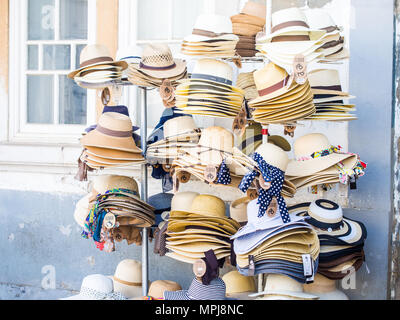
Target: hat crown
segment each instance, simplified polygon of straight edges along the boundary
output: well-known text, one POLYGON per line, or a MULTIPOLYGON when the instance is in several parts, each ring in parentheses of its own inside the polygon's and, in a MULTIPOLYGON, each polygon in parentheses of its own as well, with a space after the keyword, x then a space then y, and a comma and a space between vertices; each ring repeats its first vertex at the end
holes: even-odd
POLYGON ((250 200, 251 199, 247 197, 245 198, 241 198, 236 200, 231 203, 230 208, 230 217, 236 221, 240 223, 241 222, 247 222, 247 206, 250 200))
POLYGON ((138 186, 137 182, 133 178, 125 176, 115 175, 103 175, 94 177, 93 186, 93 190, 101 194, 103 194, 108 190, 117 188, 126 189, 133 191, 138 194, 135 196, 139 198, 139 193, 138 186))
POLYGON ((150 296, 156 298, 162 298, 164 293, 164 291, 175 291, 182 290, 182 287, 176 282, 168 280, 157 280, 152 282, 149 288, 148 292, 148 296, 150 296))
POLYGON ((249 15, 256 16, 260 18, 265 20, 266 16, 266 6, 263 4, 252 1, 247 1, 241 11, 241 13, 249 15))
MULTIPOLYGON (((101 44, 91 44, 93 45, 88 45, 83 48, 80 54, 80 63, 81 65, 90 60, 104 57, 109 58, 111 58, 111 62, 113 60, 110 53, 109 49, 105 46, 101 44)), ((110 60, 106 60, 104 61, 109 61, 110 63, 110 60)))
POLYGON ((195 123, 193 117, 189 116, 184 116, 180 117, 174 118, 167 120, 164 124, 164 138, 173 137, 182 134, 194 131, 197 128, 195 123))
POLYGON ((270 143, 266 143, 262 144, 254 151, 261 155, 264 160, 270 165, 276 167, 285 172, 287 168, 288 162, 289 164, 289 159, 285 151, 279 147, 274 144, 270 143))
POLYGON ((212 14, 202 14, 197 16, 193 29, 197 29, 214 32, 215 33, 232 33, 232 24, 230 18, 222 15, 212 14))
POLYGON ((314 8, 312 9, 308 9, 303 11, 305 15, 307 22, 311 29, 320 29, 329 27, 336 26, 336 25, 331 16, 326 10, 319 8, 314 8))
POLYGON ((139 63, 141 55, 142 55, 142 47, 141 47, 137 45, 133 45, 135 46, 123 47, 119 48, 116 55, 116 59, 119 60, 127 60, 132 61, 132 63, 136 62, 139 63))
POLYGON ((295 158, 299 158, 303 156, 307 156, 308 157, 315 152, 327 149, 331 146, 326 136, 320 133, 311 133, 313 134, 308 134, 301 137, 296 140, 293 145, 294 149, 295 158))
POLYGON ((77 224, 81 226, 83 229, 85 221, 89 213, 89 197, 92 195, 89 193, 82 198, 77 202, 76 207, 74 213, 74 218, 77 224))
POLYGON ((190 299, 197 300, 207 300, 211 298, 211 296, 213 300, 225 300, 226 294, 226 286, 224 282, 221 278, 214 278, 208 285, 204 285, 204 284, 196 279, 193 280, 187 292, 190 299))
POLYGON ((266 293, 283 291, 296 293, 300 293, 304 292, 302 284, 288 276, 279 274, 269 274, 267 277, 265 287, 265 291, 266 293))
POLYGON ((226 286, 226 293, 229 294, 248 292, 252 292, 256 290, 254 278, 253 277, 241 275, 237 270, 234 270, 230 272, 225 274, 222 278, 226 286))
POLYGON ((142 266, 140 262, 135 260, 129 259, 123 259, 117 266, 114 275, 114 279, 115 281, 122 280, 127 282, 136 283, 141 283, 142 281, 142 266))
POLYGON ((223 61, 212 59, 204 58, 198 60, 195 65, 193 69, 192 74, 202 74, 220 78, 225 79, 231 81, 233 80, 233 68, 227 63, 223 61))
POLYGON ((285 9, 279 10, 273 13, 271 18, 272 22, 272 28, 273 28, 280 24, 293 21, 300 21, 306 23, 307 23, 307 20, 305 15, 303 11, 298 8, 294 7, 293 7, 285 9))
POLYGON ((98 125, 99 125, 104 128, 116 131, 132 131, 132 123, 129 117, 123 114, 115 112, 107 112, 101 114, 98 121, 98 125))
POLYGON ((304 284, 303 287, 304 292, 311 293, 316 293, 314 294, 332 292, 336 290, 337 290, 335 280, 331 280, 324 276, 318 273, 316 273, 314 277, 314 282, 309 284, 304 284))
MULTIPOLYGON (((271 62, 262 68, 254 72, 254 80, 257 90, 260 91, 264 89, 269 88, 283 81, 288 77, 288 73, 282 68, 278 66, 271 62)), ((279 88, 275 88, 277 90, 284 86, 284 84, 279 88)))
POLYGON ((178 211, 189 212, 191 208, 193 201, 199 194, 200 193, 187 191, 185 192, 176 192, 171 201, 171 212, 174 211, 178 211))
POLYGON ((203 130, 201 136, 199 140, 199 145, 206 147, 209 147, 214 149, 228 152, 232 152, 233 147, 234 143, 234 138, 232 133, 226 129, 222 127, 217 126, 213 126, 207 128, 203 130))
POLYGON ((81 287, 81 291, 84 291, 84 288, 89 289, 90 289, 106 294, 113 292, 113 283, 111 279, 101 274, 93 274, 85 277, 82 281, 81 287))
POLYGON ((142 54, 142 58, 141 62, 146 66, 153 67, 168 67, 174 64, 174 61, 172 53, 168 45, 164 44, 148 44, 143 50, 142 54))
POLYGON ((341 89, 341 83, 340 78, 339 71, 335 69, 318 69, 311 71, 308 75, 308 79, 311 87, 326 87, 329 89, 328 87, 335 86, 340 86, 340 91, 341 89))
POLYGON ((225 204, 223 200, 218 197, 211 195, 206 194, 202 194, 195 197, 192 203, 190 211, 192 213, 198 214, 206 216, 213 217, 226 218, 225 209, 225 204))
POLYGON ((341 206, 329 200, 321 199, 311 202, 308 211, 309 216, 318 221, 328 224, 335 224, 339 223, 343 221, 343 211, 341 206))

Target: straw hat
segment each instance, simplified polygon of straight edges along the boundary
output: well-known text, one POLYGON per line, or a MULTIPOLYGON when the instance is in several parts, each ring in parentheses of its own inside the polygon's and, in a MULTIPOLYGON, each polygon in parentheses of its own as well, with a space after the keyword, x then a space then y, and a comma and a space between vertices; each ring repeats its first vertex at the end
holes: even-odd
POLYGON ((250 198, 246 197, 242 197, 242 198, 237 199, 230 204, 230 217, 240 223, 244 223, 247 222, 247 206, 250 201, 250 198))
POLYGON ((317 273, 314 278, 314 283, 304 284, 303 287, 304 292, 312 294, 315 294, 319 296, 319 300, 349 300, 349 298, 341 291, 337 289, 335 280, 331 280, 321 274, 317 273))
POLYGON ((191 42, 195 42, 213 40, 228 40, 239 41, 238 37, 232 33, 232 24, 230 18, 222 15, 212 14, 200 14, 196 19, 191 35, 185 37, 183 41, 191 42))
POLYGON ((333 34, 340 33, 340 28, 336 24, 332 18, 328 11, 320 8, 309 8, 303 11, 306 17, 307 22, 311 29, 327 30, 327 32, 324 36, 324 38, 333 34))
POLYGON ((118 50, 116 55, 116 59, 120 61, 125 61, 129 64, 134 64, 138 65, 140 62, 143 49, 140 46, 136 45, 132 45, 134 46, 130 46, 118 48, 118 50))
POLYGON ((182 290, 182 287, 176 282, 168 280, 157 280, 152 282, 149 288, 148 292, 148 296, 149 296, 156 299, 163 299, 165 290, 166 291, 175 291, 182 290))
POLYGON ((189 212, 191 208, 193 202, 196 197, 200 195, 199 193, 195 192, 185 191, 187 192, 179 192, 175 193, 171 201, 171 213, 175 211, 178 211, 189 212))
POLYGON ((114 275, 111 277, 113 281, 114 287, 114 291, 122 293, 125 297, 130 298, 138 297, 142 295, 142 267, 140 262, 135 260, 129 259, 125 259, 120 261, 116 268, 114 275))
POLYGON ((273 144, 269 143, 264 143, 266 144, 261 144, 256 150, 257 153, 261 155, 264 160, 269 164, 280 169, 281 170, 285 172, 288 165, 289 161, 288 157, 285 151, 279 147, 273 144))
POLYGON ((222 278, 225 283, 226 287, 226 294, 228 297, 235 298, 241 300, 250 300, 249 294, 256 292, 256 288, 255 281, 253 277, 245 276, 241 275, 237 270, 235 270, 225 274, 222 278))
POLYGON ((86 45, 81 52, 80 57, 80 65, 79 69, 73 71, 68 74, 68 77, 72 79, 74 78, 74 76, 84 69, 93 66, 100 66, 105 65, 118 66, 122 68, 123 70, 127 68, 128 64, 124 61, 116 61, 112 58, 108 49, 106 46, 99 44, 86 45))
POLYGON ((253 297, 257 297, 264 296, 257 299, 264 300, 267 298, 278 297, 281 296, 296 300, 298 299, 303 300, 315 300, 319 298, 318 296, 304 292, 303 287, 301 283, 285 275, 277 274, 268 274, 266 281, 265 287, 264 291, 249 296, 253 297))
POLYGON ((218 197, 212 195, 204 194, 200 194, 194 198, 189 212, 210 217, 226 218, 225 209, 225 202, 218 197))
POLYGON ((140 153, 143 151, 136 146, 135 142, 132 136, 132 123, 129 117, 120 113, 109 112, 101 114, 99 118, 96 128, 85 135, 79 140, 83 146, 89 146, 130 152, 133 153, 140 153))
POLYGON ((77 202, 76 207, 74 213, 74 218, 77 224, 83 228, 85 223, 85 221, 89 213, 90 208, 89 199, 91 196, 90 192, 82 198, 77 202))
POLYGON ((313 133, 302 136, 294 142, 294 153, 296 159, 307 157, 308 160, 292 160, 289 163, 286 171, 286 175, 299 177, 311 175, 322 171, 342 161, 346 168, 353 168, 357 160, 357 156, 352 154, 340 153, 331 153, 327 155, 314 158, 310 157, 316 152, 328 149, 332 146, 326 136, 320 133, 313 133))
POLYGON ((241 11, 242 14, 250 15, 251 16, 257 17, 264 23, 260 26, 265 26, 266 11, 266 7, 264 4, 252 1, 247 1, 241 11))
POLYGON ((200 79, 212 84, 216 86, 220 86, 221 84, 231 86, 233 82, 233 68, 227 63, 223 61, 214 59, 207 58, 203 58, 198 60, 194 66, 191 74, 190 79, 200 79))
POLYGON ((127 189, 134 192, 133 197, 140 198, 138 186, 136 180, 132 178, 127 176, 115 175, 100 175, 94 177, 93 182, 92 192, 94 193, 105 194, 106 191, 117 188, 122 189, 127 189))

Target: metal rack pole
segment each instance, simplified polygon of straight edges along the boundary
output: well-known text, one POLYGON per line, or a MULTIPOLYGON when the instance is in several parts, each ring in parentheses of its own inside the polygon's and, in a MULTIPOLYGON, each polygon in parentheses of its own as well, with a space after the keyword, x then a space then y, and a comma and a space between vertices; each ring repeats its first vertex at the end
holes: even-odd
MULTIPOLYGON (((142 237, 142 290, 143 296, 146 296, 148 292, 148 232, 148 228, 143 228, 142 237)), ((145 152, 147 145, 147 93, 146 88, 140 88, 141 98, 141 136, 141 149, 145 152)), ((147 165, 146 163, 141 166, 141 194, 142 198, 146 203, 148 200, 148 184, 147 165)))

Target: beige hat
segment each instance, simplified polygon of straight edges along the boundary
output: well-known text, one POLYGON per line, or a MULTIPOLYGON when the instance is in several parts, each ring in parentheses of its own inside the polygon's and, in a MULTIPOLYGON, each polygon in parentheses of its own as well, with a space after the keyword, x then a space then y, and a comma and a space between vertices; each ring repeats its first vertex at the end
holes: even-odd
POLYGON ((230 208, 230 217, 240 223, 247 222, 247 205, 250 201, 251 199, 247 197, 243 197, 238 199, 237 199, 231 203, 230 208))
POLYGON ((286 174, 288 176, 302 177, 314 174, 329 168, 334 165, 342 162, 345 167, 352 169, 357 161, 357 155, 345 153, 335 152, 315 157, 315 154, 331 148, 332 146, 326 136, 320 133, 313 133, 302 136, 294 142, 294 152, 296 160, 291 160, 287 167, 286 174))
POLYGON ((266 7, 264 4, 252 1, 247 1, 241 11, 242 14, 244 14, 252 16, 257 17, 262 21, 263 21, 263 25, 261 26, 265 25, 266 11, 266 7))
POLYGON ((168 280, 157 280, 152 282, 149 288, 148 292, 148 296, 149 296, 155 299, 163 299, 164 293, 166 291, 175 291, 182 290, 182 287, 176 282, 168 280))
POLYGON ((256 292, 256 287, 254 277, 241 275, 237 270, 235 270, 225 274, 221 279, 225 282, 226 288, 226 295, 231 298, 235 298, 241 300, 252 300, 248 295, 256 292))
POLYGON ((77 224, 83 228, 87 217, 89 213, 90 207, 89 199, 91 196, 90 192, 82 198, 77 202, 76 207, 74 213, 74 218, 77 224))
POLYGON ((189 212, 191 208, 193 202, 196 197, 201 194, 194 192, 186 191, 188 192, 178 192, 173 195, 171 202, 171 212, 176 211, 178 211, 189 212))
POLYGON ((110 277, 113 279, 114 286, 114 291, 122 293, 125 297, 130 298, 138 297, 142 295, 142 267, 140 262, 135 260, 129 259, 125 259, 120 262, 117 266, 114 275, 110 277))
POLYGON ((102 113, 99 118, 97 127, 85 135, 79 140, 83 146, 88 146, 111 149, 135 153, 140 153, 143 151, 136 146, 135 142, 132 136, 132 123, 129 117, 123 114, 112 112, 102 113))
POLYGON ((193 213, 206 216, 213 217, 227 218, 225 212, 225 204, 223 200, 218 197, 211 195, 205 194, 201 194, 196 196, 193 200, 192 205, 191 203, 190 213, 193 213))
POLYGON ((302 284, 288 276, 279 274, 268 274, 266 281, 265 287, 264 291, 249 296, 256 297, 261 297, 257 299, 264 300, 269 297, 274 296, 278 297, 282 296, 288 298, 292 300, 300 299, 301 300, 315 300, 319 298, 318 296, 304 292, 302 284))
POLYGON ((68 74, 68 77, 72 79, 74 78, 74 76, 84 69, 93 66, 109 65, 114 66, 120 66, 124 71, 129 65, 124 61, 115 61, 111 56, 109 51, 107 47, 101 44, 94 44, 88 45, 82 49, 80 56, 80 65, 79 69, 73 71, 68 74))
POLYGON ((277 146, 273 144, 269 143, 266 143, 262 144, 254 151, 261 155, 264 160, 269 164, 273 166, 278 168, 284 172, 286 171, 289 161, 287 154, 284 150, 277 146))
POLYGON ((107 191, 116 188, 127 189, 132 191, 135 193, 133 196, 139 199, 140 198, 138 186, 136 180, 131 177, 118 175, 100 175, 94 177, 93 182, 92 193, 103 194, 107 191))
POLYGON ((304 284, 303 286, 304 292, 318 295, 320 300, 349 300, 349 298, 341 291, 337 289, 335 280, 331 280, 321 274, 317 273, 314 278, 314 283, 304 284))

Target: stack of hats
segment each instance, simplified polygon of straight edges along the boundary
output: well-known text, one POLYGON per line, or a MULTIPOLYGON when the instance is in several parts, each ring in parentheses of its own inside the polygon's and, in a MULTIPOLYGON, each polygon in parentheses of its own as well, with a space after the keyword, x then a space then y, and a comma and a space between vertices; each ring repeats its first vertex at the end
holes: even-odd
POLYGON ((255 281, 254 277, 250 277, 241 275, 236 269, 225 274, 222 278, 226 286, 226 296, 230 298, 241 300, 251 300, 250 294, 254 294, 256 292, 256 288, 255 281))
POLYGON ((84 88, 104 88, 116 81, 121 80, 123 70, 128 69, 128 64, 124 61, 115 61, 111 56, 107 47, 99 44, 95 44, 93 45, 88 45, 81 51, 80 58, 80 65, 78 69, 73 71, 68 74, 68 77, 75 80, 78 85, 84 88))
POLYGON ((229 237, 236 233, 240 227, 239 223, 232 219, 227 217, 225 213, 225 205, 224 201, 214 195, 200 194, 193 192, 179 192, 174 195, 171 205, 171 211, 168 218, 166 245, 166 249, 170 251, 165 254, 174 259, 188 263, 193 263, 197 260, 205 257, 207 251, 212 250, 218 260, 227 257, 231 255, 231 244, 229 237))
POLYGON ((114 241, 120 242, 125 239, 129 245, 133 243, 140 245, 141 241, 140 228, 153 226, 155 218, 154 208, 140 199, 137 182, 132 178, 124 176, 112 175, 95 176, 91 192, 80 200, 77 204, 74 217, 78 224, 83 227, 82 237, 87 238, 93 238, 98 248, 107 252, 115 251, 115 245, 114 241))
POLYGON ((314 276, 314 283, 304 284, 303 287, 304 292, 312 294, 319 296, 319 300, 349 300, 349 298, 341 291, 337 289, 335 280, 328 279, 328 278, 318 273, 314 276))
POLYGON ((277 146, 270 144, 264 144, 258 148, 254 157, 258 165, 258 170, 250 172, 244 177, 238 188, 244 192, 258 173, 262 189, 259 193, 259 197, 249 202, 247 206, 247 213, 248 223, 232 236, 238 271, 244 275, 250 276, 262 273, 277 273, 287 275, 302 283, 310 281, 317 269, 318 263, 319 245, 318 236, 311 226, 305 222, 303 217, 289 214, 285 201, 281 195, 282 188, 286 167, 289 161, 285 152, 277 146))
POLYGON ((312 186, 322 185, 325 189, 330 187, 330 185, 339 183, 346 184, 363 175, 367 165, 359 159, 357 154, 345 152, 341 151, 341 146, 333 146, 325 135, 318 133, 311 133, 298 138, 294 143, 294 151, 295 159, 291 160, 286 171, 286 177, 295 185, 297 189, 312 186))
POLYGON ((322 38, 326 33, 326 30, 311 29, 308 24, 305 14, 298 8, 294 7, 277 11, 272 14, 272 26, 271 33, 266 35, 261 36, 256 39, 256 49, 260 51, 256 56, 263 56, 286 70, 291 74, 296 55, 302 55, 306 64, 324 57, 324 51, 317 51, 323 43, 322 38))
POLYGON ((166 121, 163 126, 163 139, 149 145, 146 152, 146 158, 151 162, 152 159, 157 159, 158 163, 167 162, 167 159, 171 161, 183 153, 180 148, 190 148, 190 146, 196 146, 199 140, 201 133, 201 129, 197 128, 196 124, 191 116, 183 116, 181 117, 177 117, 166 121))
POLYGON ((342 207, 335 202, 325 199, 320 199, 309 203, 302 203, 289 208, 290 211, 298 216, 306 216, 310 217, 307 221, 314 229, 317 232, 320 243, 320 248, 318 272, 329 279, 334 280, 339 280, 356 271, 361 267, 365 259, 363 247, 367 236, 367 231, 363 223, 344 217, 342 207))
POLYGON ((325 30, 326 34, 321 39, 322 44, 317 50, 317 52, 322 52, 324 57, 319 62, 336 62, 345 59, 349 58, 349 54, 348 50, 344 46, 345 39, 343 35, 341 35, 341 28, 337 26, 330 15, 326 10, 317 8, 310 9, 304 10, 307 22, 311 29, 316 30, 325 30))
POLYGON ((257 297, 256 300, 315 300, 319 299, 319 296, 311 293, 306 292, 303 285, 297 281, 288 276, 280 274, 271 274, 273 273, 267 275, 264 291, 255 294, 251 294, 250 297, 257 297))
POLYGON ((303 84, 299 84, 291 78, 285 70, 271 62, 263 68, 254 72, 254 79, 259 95, 258 97, 248 102, 249 107, 251 110, 254 120, 263 124, 274 124, 272 123, 289 124, 298 120, 302 120, 315 113, 316 110, 313 101, 313 95, 308 80, 303 84))
POLYGON ((217 117, 222 117, 235 118, 241 109, 244 98, 244 91, 233 85, 233 69, 228 63, 213 59, 204 58, 197 60, 189 79, 180 80, 175 92, 176 100, 176 106, 181 112, 189 114, 202 115, 217 117))
POLYGON ((122 79, 121 77, 122 82, 126 82, 129 83, 128 77, 128 73, 129 65, 133 64, 134 66, 138 67, 139 63, 140 65, 142 51, 142 47, 138 46, 139 45, 136 45, 132 46, 119 48, 117 52, 116 57, 118 61, 124 61, 128 64, 128 68, 124 70, 123 69, 122 75, 122 79))
POLYGON ((184 55, 193 56, 213 57, 224 58, 231 58, 235 56, 235 48, 239 40, 239 39, 232 31, 232 24, 229 18, 221 15, 211 14, 202 14, 197 17, 191 35, 185 37, 182 42, 181 51, 184 55))
POLYGON ((250 72, 247 72, 239 73, 237 77, 236 84, 236 86, 243 90, 244 91, 244 95, 246 100, 250 100, 254 99, 259 96, 258 95, 257 89, 254 81, 254 77, 253 75, 254 71, 250 72))
POLYGON ((242 57, 251 57, 255 56, 256 52, 255 45, 256 41, 255 38, 257 33, 263 30, 265 25, 266 11, 266 6, 262 4, 255 2, 251 1, 247 1, 240 13, 231 17, 233 33, 239 37, 239 41, 236 46, 236 52, 242 57))
POLYGON ((314 105, 315 105, 317 111, 306 119, 311 120, 344 121, 357 119, 356 115, 349 113, 355 110, 355 104, 345 104, 343 99, 350 99, 355 97, 350 95, 342 90, 339 73, 337 69, 316 69, 308 73, 308 78, 313 96, 314 105))
POLYGON ((141 149, 136 146, 132 131, 133 127, 130 118, 125 114, 114 112, 104 112, 99 118, 98 123, 95 128, 80 138, 80 143, 84 149, 80 159, 84 164, 93 169, 101 169, 109 167, 123 167, 135 164, 141 164, 145 162, 141 149))
POLYGON ((169 81, 174 88, 177 80, 185 78, 187 74, 186 62, 180 59, 174 59, 171 51, 168 45, 164 44, 147 44, 143 51, 139 64, 129 64, 128 78, 131 83, 135 85, 147 87, 161 87, 164 81, 169 81))

